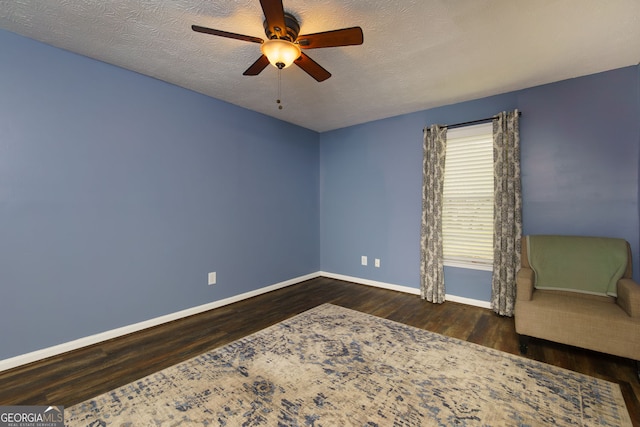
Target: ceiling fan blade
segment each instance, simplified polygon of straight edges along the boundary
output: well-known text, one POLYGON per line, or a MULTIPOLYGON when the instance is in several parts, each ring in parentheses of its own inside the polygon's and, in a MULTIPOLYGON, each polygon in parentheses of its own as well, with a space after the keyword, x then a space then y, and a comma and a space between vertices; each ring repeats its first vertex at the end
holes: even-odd
POLYGON ((264 43, 263 39, 255 37, 234 33, 203 27, 196 25, 192 25, 193 31, 224 37, 234 39, 251 42, 258 43, 264 43))
POLYGON ((305 53, 301 53, 301 56, 293 62, 297 65, 317 81, 321 82, 331 77, 331 73, 330 73, 317 63, 306 55, 305 53))
POLYGON ((361 27, 352 27, 348 28, 299 36, 297 40, 301 48, 306 49, 344 46, 355 45, 359 45, 363 43, 363 33, 361 27))
POLYGON ((261 5, 267 24, 267 28, 270 33, 279 37, 285 36, 287 32, 286 27, 284 10, 282 0, 260 0, 261 5))
POLYGON ((253 76, 257 75, 262 71, 269 65, 269 61, 267 57, 264 55, 260 55, 262 56, 244 72, 243 75, 249 76, 253 76))

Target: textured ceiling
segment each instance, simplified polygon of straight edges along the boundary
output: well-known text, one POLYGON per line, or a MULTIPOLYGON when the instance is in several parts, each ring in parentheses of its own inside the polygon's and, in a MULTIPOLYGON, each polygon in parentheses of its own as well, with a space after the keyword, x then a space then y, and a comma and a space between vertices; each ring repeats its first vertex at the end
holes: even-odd
POLYGON ((301 35, 353 26, 363 27, 364 45, 305 51, 308 55, 333 74, 331 78, 319 84, 295 65, 282 71, 282 95, 284 110, 277 109, 277 70, 270 66, 258 76, 248 77, 241 74, 260 56, 259 45, 192 32, 192 24, 264 38, 262 11, 258 0, 55 0, 0 0, 0 27, 36 40, 150 76, 317 131, 324 131, 461 101, 473 99, 635 64, 640 61, 640 0, 305 0, 284 0, 284 9, 300 19, 301 35))

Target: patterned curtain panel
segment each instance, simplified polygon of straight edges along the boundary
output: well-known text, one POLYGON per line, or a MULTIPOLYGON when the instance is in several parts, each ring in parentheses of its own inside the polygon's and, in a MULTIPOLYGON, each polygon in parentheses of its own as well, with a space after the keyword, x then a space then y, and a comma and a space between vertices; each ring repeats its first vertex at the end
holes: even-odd
POLYGON ((493 310, 500 315, 507 316, 513 316, 516 292, 515 278, 520 265, 522 229, 522 205, 520 159, 519 114, 516 110, 512 112, 501 112, 493 122, 494 158, 494 258, 491 305, 493 310))
POLYGON ((446 137, 447 128, 433 124, 430 129, 425 129, 423 145, 423 184, 421 238, 421 298, 434 303, 443 303, 445 298, 443 263, 442 224, 442 204, 444 177, 446 137))

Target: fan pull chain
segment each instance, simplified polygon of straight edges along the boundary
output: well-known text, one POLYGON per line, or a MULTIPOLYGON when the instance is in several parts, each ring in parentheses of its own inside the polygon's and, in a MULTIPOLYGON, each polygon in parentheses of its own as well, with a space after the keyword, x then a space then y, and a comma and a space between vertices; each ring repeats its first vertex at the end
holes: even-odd
POLYGON ((282 110, 283 108, 283 106, 281 102, 281 69, 278 69, 278 91, 276 103, 278 104, 278 109, 282 110))

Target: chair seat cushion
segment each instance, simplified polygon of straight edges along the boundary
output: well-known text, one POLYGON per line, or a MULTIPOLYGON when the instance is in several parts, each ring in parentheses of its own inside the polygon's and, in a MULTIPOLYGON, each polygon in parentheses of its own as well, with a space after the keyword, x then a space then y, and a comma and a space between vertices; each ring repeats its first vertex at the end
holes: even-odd
POLYGON ((575 346, 635 359, 640 358, 640 319, 630 317, 612 298, 584 295, 567 292, 537 290, 530 301, 516 301, 515 320, 517 333, 575 346))

